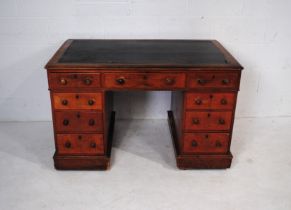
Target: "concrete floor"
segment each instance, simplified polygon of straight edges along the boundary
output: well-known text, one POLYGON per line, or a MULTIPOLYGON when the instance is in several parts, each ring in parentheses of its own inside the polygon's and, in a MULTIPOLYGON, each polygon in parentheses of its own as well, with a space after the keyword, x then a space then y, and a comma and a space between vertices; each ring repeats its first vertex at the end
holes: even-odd
POLYGON ((247 118, 236 120, 233 139, 232 150, 234 157, 232 168, 225 170, 178 170, 175 165, 174 155, 166 120, 136 120, 118 121, 116 125, 113 153, 112 168, 108 171, 56 171, 53 167, 52 155, 54 151, 52 126, 50 122, 0 123, 0 210, 43 209, 88 210, 96 209, 105 210, 109 209, 142 210, 157 209, 178 210, 200 209, 247 210, 261 209, 291 210, 291 118, 247 118))

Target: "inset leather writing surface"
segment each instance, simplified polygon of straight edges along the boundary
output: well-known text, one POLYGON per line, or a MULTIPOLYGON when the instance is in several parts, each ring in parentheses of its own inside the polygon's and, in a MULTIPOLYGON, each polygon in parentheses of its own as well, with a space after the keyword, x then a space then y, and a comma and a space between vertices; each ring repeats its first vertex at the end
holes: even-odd
POLYGON ((85 64, 89 63, 104 64, 120 64, 129 65, 133 64, 150 65, 193 65, 197 64, 199 65, 203 64, 207 65, 212 64, 227 64, 227 61, 222 52, 210 41, 188 40, 74 40, 57 62, 62 63, 80 63, 85 64))

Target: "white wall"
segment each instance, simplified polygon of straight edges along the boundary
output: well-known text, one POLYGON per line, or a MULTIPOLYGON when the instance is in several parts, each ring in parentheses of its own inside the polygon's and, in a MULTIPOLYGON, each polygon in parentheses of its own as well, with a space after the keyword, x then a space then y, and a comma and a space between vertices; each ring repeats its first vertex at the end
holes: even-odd
MULTIPOLYGON (((46 71, 42 68, 62 42, 69 38, 128 38, 191 39, 217 39, 236 57, 245 68, 243 72, 236 117, 291 116, 291 40, 291 1, 285 0, 155 0, 8 0, 0 0, 0 120, 51 120, 49 95, 47 89, 46 71)), ((170 95, 167 91, 166 92, 121 93, 116 96, 116 107, 120 117, 141 118, 162 118, 166 116, 164 110, 169 107, 170 95)))

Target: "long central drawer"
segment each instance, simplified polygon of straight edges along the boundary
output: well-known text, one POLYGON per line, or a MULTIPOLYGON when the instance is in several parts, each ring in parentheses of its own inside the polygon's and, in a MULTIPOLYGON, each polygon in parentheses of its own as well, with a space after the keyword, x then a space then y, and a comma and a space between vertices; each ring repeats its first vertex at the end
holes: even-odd
POLYGON ((165 73, 161 74, 155 73, 105 73, 103 76, 103 86, 106 88, 122 89, 124 88, 147 89, 155 88, 156 89, 165 89, 180 88, 184 88, 185 86, 186 77, 185 74, 177 73, 165 73))

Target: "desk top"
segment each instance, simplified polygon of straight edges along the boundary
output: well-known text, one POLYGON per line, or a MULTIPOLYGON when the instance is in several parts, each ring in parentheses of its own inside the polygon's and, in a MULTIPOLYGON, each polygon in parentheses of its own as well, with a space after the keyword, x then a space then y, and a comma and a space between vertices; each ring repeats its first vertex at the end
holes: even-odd
POLYGON ((224 49, 220 43, 214 40, 83 40, 77 39, 79 40, 67 40, 52 58, 46 66, 47 69, 68 68, 96 68, 141 68, 175 68, 179 67, 194 68, 221 68, 242 69, 241 65, 224 49))

